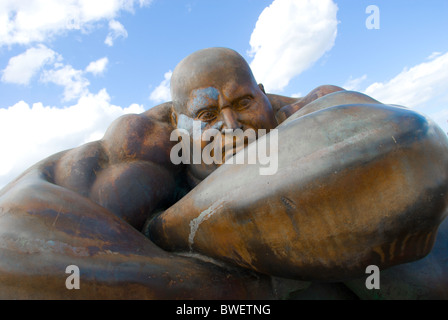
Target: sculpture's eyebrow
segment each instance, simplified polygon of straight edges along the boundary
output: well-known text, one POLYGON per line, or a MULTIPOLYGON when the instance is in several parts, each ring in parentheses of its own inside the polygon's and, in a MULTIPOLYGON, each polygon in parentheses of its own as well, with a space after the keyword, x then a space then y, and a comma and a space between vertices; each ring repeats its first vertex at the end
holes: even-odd
POLYGON ((192 92, 192 97, 193 97, 188 105, 188 109, 191 114, 195 115, 201 110, 210 106, 219 104, 218 103, 219 94, 218 90, 212 87, 201 89, 197 89, 192 92))

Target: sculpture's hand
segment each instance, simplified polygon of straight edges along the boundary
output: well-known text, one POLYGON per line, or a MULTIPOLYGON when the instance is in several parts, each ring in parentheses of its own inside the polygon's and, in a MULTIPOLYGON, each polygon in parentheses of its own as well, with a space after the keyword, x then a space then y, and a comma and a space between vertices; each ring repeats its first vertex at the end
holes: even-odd
MULTIPOLYGON (((344 91, 343 88, 331 85, 324 85, 316 88, 307 94, 306 96, 288 104, 282 107, 276 112, 276 117, 279 124, 283 122, 292 115, 312 102, 326 95, 337 92, 344 91)), ((275 103, 279 98, 275 95, 267 95, 273 97, 269 99, 275 103)))
POLYGON ((345 283, 360 299, 403 300, 448 300, 448 219, 446 218, 440 226, 435 244, 431 252, 421 260, 392 267, 384 271, 381 271, 380 282, 380 290, 370 290, 366 288, 366 276, 348 281, 345 283))
POLYGON ((430 251, 440 223, 444 218, 448 195, 448 141, 445 134, 430 120, 407 109, 375 104, 356 104, 326 108, 324 103, 314 103, 315 110, 324 109, 292 121, 288 121, 279 128, 278 172, 271 176, 259 176, 259 165, 223 165, 184 198, 153 221, 151 228, 153 240, 162 248, 178 251, 193 251, 272 275, 302 279, 336 280, 363 275, 367 266, 373 263, 382 268, 422 258, 430 251))

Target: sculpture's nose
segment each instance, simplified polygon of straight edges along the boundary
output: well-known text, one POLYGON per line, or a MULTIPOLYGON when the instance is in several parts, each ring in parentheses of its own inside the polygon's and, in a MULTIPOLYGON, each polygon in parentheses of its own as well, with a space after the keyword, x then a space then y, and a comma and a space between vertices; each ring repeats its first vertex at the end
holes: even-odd
POLYGON ((238 129, 242 129, 242 124, 238 121, 238 117, 234 110, 233 111, 230 107, 226 107, 221 110, 222 118, 223 122, 224 120, 224 125, 221 129, 229 129, 233 130, 238 129))

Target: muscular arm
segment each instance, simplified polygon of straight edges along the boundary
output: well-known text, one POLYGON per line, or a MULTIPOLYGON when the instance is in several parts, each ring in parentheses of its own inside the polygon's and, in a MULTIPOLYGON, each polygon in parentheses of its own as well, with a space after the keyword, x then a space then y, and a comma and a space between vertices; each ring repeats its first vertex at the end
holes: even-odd
MULTIPOLYGON (((306 105, 278 128, 278 172, 271 176, 259 176, 259 165, 223 165, 180 201, 154 220, 151 228, 153 240, 163 248, 176 251, 195 251, 224 261, 272 275, 308 280, 337 280, 363 275, 367 266, 373 264, 383 268, 421 258, 431 250, 440 223, 445 216, 448 192, 448 141, 442 131, 430 120, 410 110, 384 105, 362 94, 344 91, 327 95, 306 105)), ((247 148, 263 142, 263 138, 247 148)))

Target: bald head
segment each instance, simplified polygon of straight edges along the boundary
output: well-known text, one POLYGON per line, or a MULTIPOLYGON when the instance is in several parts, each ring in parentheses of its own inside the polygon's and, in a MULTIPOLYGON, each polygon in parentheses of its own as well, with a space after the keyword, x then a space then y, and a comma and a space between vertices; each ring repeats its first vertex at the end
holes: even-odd
POLYGON ((178 64, 173 73, 171 79, 171 95, 176 112, 183 113, 185 109, 193 91, 197 89, 203 89, 211 87, 218 88, 225 86, 231 79, 233 83, 242 83, 257 86, 256 82, 249 66, 242 56, 235 51, 227 48, 207 48, 193 53, 185 58, 178 64))
MULTIPOLYGON (((205 138, 209 132, 216 137, 216 132, 231 132, 238 130, 251 130, 257 134, 259 129, 268 130, 275 128, 277 124, 273 110, 269 100, 263 89, 257 85, 249 66, 242 56, 233 50, 225 48, 208 48, 196 52, 183 59, 176 67, 171 78, 171 92, 174 109, 172 115, 173 124, 179 129, 186 130, 190 138, 190 142, 194 150, 206 151, 210 139, 205 138), (198 131, 194 131, 195 126, 200 129, 201 134, 197 135, 198 131)), ((190 176, 194 177, 200 181, 216 169, 220 165, 216 163, 195 163, 193 160, 189 167, 190 176)), ((224 140, 222 146, 226 143, 224 136, 220 136, 224 140)), ((246 145, 244 140, 242 145, 246 145)))

